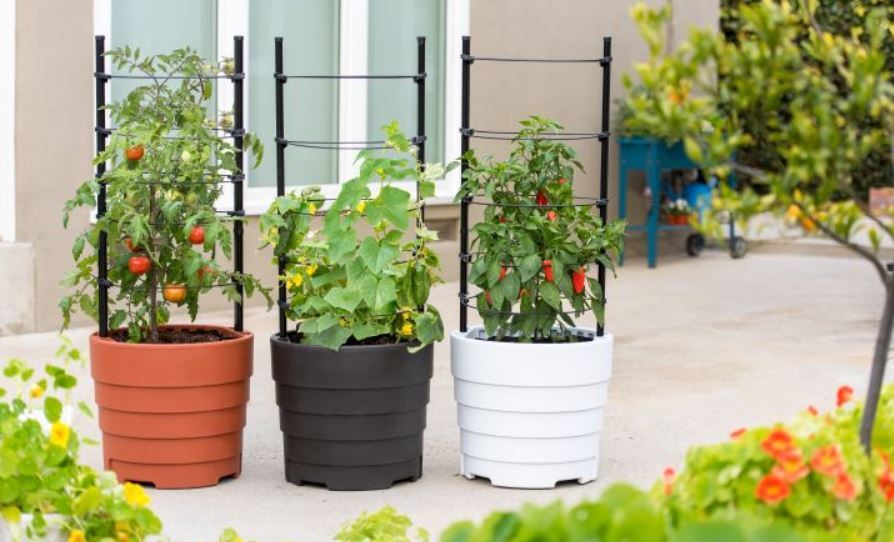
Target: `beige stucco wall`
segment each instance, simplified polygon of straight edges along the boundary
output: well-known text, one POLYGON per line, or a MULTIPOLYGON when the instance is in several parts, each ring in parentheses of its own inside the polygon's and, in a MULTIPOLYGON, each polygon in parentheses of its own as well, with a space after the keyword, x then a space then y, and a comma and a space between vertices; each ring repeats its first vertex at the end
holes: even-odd
MULTIPOLYGON (((93 133, 93 96, 92 4, 91 0, 17 0, 16 127, 16 196, 18 241, 33 244, 36 255, 35 316, 39 330, 57 329, 61 320, 56 306, 63 291, 57 286, 63 273, 71 267, 70 245, 75 233, 86 225, 86 213, 79 213, 68 232, 61 228, 60 208, 78 184, 92 175, 93 133)), ((473 53, 515 56, 561 57, 593 57, 601 54, 602 36, 614 37, 612 97, 622 97, 621 74, 630 71, 635 61, 645 58, 646 50, 627 15, 635 0, 471 0, 471 29, 473 53)), ((588 65, 529 66, 480 63, 473 67, 472 119, 475 127, 497 129, 512 128, 517 120, 533 112, 562 121, 569 130, 589 131, 599 128, 600 71, 588 65)), ((690 26, 717 26, 718 0, 677 0, 676 35, 679 40, 690 26)), ((275 275, 267 252, 257 252, 257 226, 252 220, 246 227, 246 270, 260 275, 270 285, 275 275)), ((592 142, 577 145, 588 173, 578 183, 583 194, 595 194, 599 168, 597 146, 592 142)), ((448 240, 439 246, 447 279, 456 277, 456 243, 448 240)), ((501 154, 506 144, 476 141, 475 147, 483 153, 501 154)), ((611 158, 611 193, 617 195, 617 148, 613 143, 611 158)), ((429 209, 429 216, 449 219, 457 215, 454 207, 429 209)), ((641 216, 642 201, 631 197, 631 216, 641 216)), ((226 305, 222 299, 208 299, 204 309, 220 309, 226 305)), ((650 0, 649 4, 660 5, 664 0, 650 0)))

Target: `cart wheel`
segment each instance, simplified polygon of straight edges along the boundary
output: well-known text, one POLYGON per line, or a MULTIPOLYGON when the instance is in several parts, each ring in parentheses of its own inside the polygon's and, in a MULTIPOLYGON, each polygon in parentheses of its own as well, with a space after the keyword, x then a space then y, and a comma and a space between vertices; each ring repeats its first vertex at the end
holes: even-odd
POLYGON ((747 242, 744 238, 740 236, 735 236, 730 244, 730 254, 733 259, 738 259, 743 258, 746 254, 748 250, 748 246, 747 242))
POLYGON ((701 234, 695 233, 688 236, 686 242, 686 251, 689 256, 694 257, 698 257, 705 247, 706 242, 704 236, 701 234))

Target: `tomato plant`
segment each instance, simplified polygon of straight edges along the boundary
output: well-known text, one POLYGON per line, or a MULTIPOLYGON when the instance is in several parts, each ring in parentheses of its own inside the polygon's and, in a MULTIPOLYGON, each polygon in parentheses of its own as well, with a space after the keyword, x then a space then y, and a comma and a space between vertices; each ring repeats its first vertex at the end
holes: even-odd
POLYGON ((562 127, 550 120, 534 116, 523 121, 508 158, 504 161, 478 160, 473 151, 466 156, 468 163, 463 186, 458 197, 477 196, 491 201, 484 210, 484 220, 474 226, 472 244, 475 255, 469 273, 469 281, 480 288, 476 303, 488 334, 500 338, 518 336, 525 340, 561 339, 565 337, 564 326, 574 326, 573 318, 592 310, 601 324, 604 312, 603 293, 597 279, 586 276, 586 271, 599 262, 613 271, 615 259, 622 247, 625 224, 622 220, 603 224, 592 201, 574 197, 573 177, 582 167, 571 147, 548 136, 560 133, 562 127))
POLYGON ((327 202, 317 186, 278 198, 261 218, 260 225, 266 244, 273 244, 276 258, 284 256, 288 262, 284 277, 291 297, 287 314, 289 319, 297 322, 297 330, 302 342, 337 349, 349 341, 358 344, 372 341, 409 342, 420 348, 443 338, 443 325, 437 309, 428 303, 430 288, 440 282, 438 257, 426 244, 438 238, 420 222, 420 205, 409 192, 392 185, 392 181, 407 180, 418 182, 420 199, 434 195, 434 180, 444 174, 445 168, 438 164, 429 164, 423 169, 415 158, 415 148, 393 122, 385 128, 387 152, 361 151, 359 176, 343 184, 338 196, 325 211, 322 229, 311 230, 315 216, 327 202), (364 225, 373 233, 358 240, 357 231, 364 225))
MULTIPOLYGON (((122 101, 106 107, 115 126, 105 151, 95 157, 94 164, 106 163, 108 167, 101 179, 107 184, 107 212, 76 238, 72 251, 77 268, 66 275, 62 285, 77 289, 60 301, 66 327, 73 312, 81 311, 97 319, 96 253, 85 249, 87 245, 98 248, 101 231, 106 233, 108 241, 109 280, 114 284, 110 292, 110 329, 126 325, 129 341, 158 341, 158 326, 170 320, 169 304, 186 304, 191 320, 197 316, 199 296, 217 287, 234 302, 240 301, 235 285, 241 283, 247 296, 258 290, 269 299, 268 293, 252 275, 232 273, 217 263, 218 256, 231 257, 232 237, 228 223, 242 218, 221 215, 213 208, 230 173, 237 172, 235 146, 226 136, 233 124, 225 116, 218 121, 209 118, 209 102, 213 96, 212 77, 222 72, 187 48, 165 55, 142 57, 138 51, 127 47, 106 53, 118 70, 144 75, 148 83, 133 90, 122 101)), ((63 223, 67 226, 70 213, 80 207, 94 208, 100 186, 94 178, 80 186, 75 197, 66 203, 63 223)), ((243 140, 257 167, 264 153, 261 143, 249 133, 243 140)))

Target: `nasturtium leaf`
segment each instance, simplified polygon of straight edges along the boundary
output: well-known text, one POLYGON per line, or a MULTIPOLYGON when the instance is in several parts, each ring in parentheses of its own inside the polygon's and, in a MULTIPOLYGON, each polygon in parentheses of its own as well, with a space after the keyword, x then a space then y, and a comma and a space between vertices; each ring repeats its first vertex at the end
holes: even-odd
POLYGON ((57 398, 49 396, 44 400, 44 412, 46 419, 50 422, 55 422, 59 421, 63 407, 62 403, 57 398))

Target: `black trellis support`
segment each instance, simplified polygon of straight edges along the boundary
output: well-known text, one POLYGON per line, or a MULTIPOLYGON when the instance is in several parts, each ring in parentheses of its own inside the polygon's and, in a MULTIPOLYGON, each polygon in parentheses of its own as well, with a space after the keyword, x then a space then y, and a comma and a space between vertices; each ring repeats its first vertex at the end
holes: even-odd
MULTIPOLYGON (((323 74, 288 74, 284 73, 283 37, 276 37, 274 42, 275 52, 274 62, 275 98, 275 109, 276 179, 277 196, 284 196, 286 192, 285 151, 290 145, 305 148, 321 150, 350 150, 383 149, 384 141, 320 141, 290 140, 285 137, 284 85, 291 79, 304 80, 322 79, 327 80, 411 80, 417 87, 417 126, 416 135, 412 139, 412 143, 417 146, 417 160, 424 168, 426 138, 425 113, 426 109, 425 96, 427 75, 426 71, 426 37, 420 35, 417 39, 417 71, 413 74, 386 75, 368 74, 333 75, 323 74)), ((277 261, 278 275, 278 337, 285 339, 288 333, 286 311, 289 307, 288 294, 284 277, 288 260, 286 256, 280 256, 277 261)), ((424 204, 418 206, 420 213, 420 223, 424 223, 424 204)), ((417 182, 417 203, 420 194, 417 182)))
MULTIPOLYGON (((234 116, 234 123, 233 127, 236 165, 239 174, 243 173, 244 169, 244 42, 243 36, 234 36, 234 75, 233 82, 234 102, 233 106, 234 116)), ((244 326, 244 290, 241 278, 244 268, 244 225, 242 220, 236 220, 233 225, 234 233, 234 271, 241 276, 233 281, 239 299, 234 306, 234 327, 236 331, 242 331, 244 326)), ((233 210, 240 215, 244 215, 243 186, 241 179, 233 184, 233 210)))
MULTIPOLYGON (((108 301, 109 286, 108 273, 108 245, 107 232, 101 231, 99 236, 98 257, 98 306, 99 336, 104 337, 109 336, 108 301)), ((97 156, 105 151, 107 134, 105 120, 106 114, 105 110, 106 100, 105 94, 107 78, 96 76, 95 81, 95 101, 96 109, 95 113, 96 131, 96 150, 97 156)), ((99 182, 99 191, 97 201, 97 218, 103 217, 107 211, 106 192, 106 183, 103 179, 106 168, 104 161, 96 164, 95 175, 99 182)), ((95 72, 101 74, 105 72, 105 36, 95 36, 95 72)))
MULTIPOLYGON (((277 171, 276 175, 277 197, 285 196, 285 150, 287 146, 284 134, 284 86, 288 79, 284 76, 283 59, 283 37, 275 37, 275 109, 276 119, 275 123, 276 141, 276 159, 277 171)), ((278 269, 278 307, 279 337, 285 340, 287 336, 287 326, 285 309, 287 305, 287 289, 284 277, 286 266, 286 256, 280 256, 277 263, 278 269)))
MULTIPOLYGON (((228 183, 233 184, 233 210, 226 212, 227 216, 244 217, 244 95, 243 88, 245 76, 244 69, 244 36, 234 36, 234 59, 235 69, 233 74, 208 77, 213 80, 229 79, 234 87, 234 127, 226 132, 233 138, 237 171, 209 184, 228 183)), ((105 51, 105 36, 97 35, 95 39, 95 120, 96 150, 97 156, 105 151, 108 139, 117 129, 106 126, 106 84, 113 79, 149 79, 145 76, 133 75, 114 75, 106 72, 105 51)), ((115 285, 108 279, 108 232, 100 231, 97 254, 98 314, 99 336, 105 337, 109 336, 109 289, 115 285)), ((234 272, 240 276, 244 270, 244 226, 241 220, 234 220, 234 272)), ((106 171, 106 162, 99 162, 95 168, 95 176, 99 184, 96 214, 97 220, 107 213, 107 187, 103 177, 106 171)), ((234 327, 238 332, 244 329, 244 293, 241 281, 235 279, 233 284, 240 298, 234 305, 234 327)), ((194 76, 174 76, 170 79, 186 79, 194 76)))
MULTIPOLYGON (((463 157, 461 162, 462 182, 465 182, 465 173, 468 163, 465 157, 470 145, 470 139, 476 135, 470 123, 470 93, 471 67, 476 60, 482 61, 522 63, 570 63, 597 64, 603 69, 601 112, 601 131, 590 133, 568 133, 564 139, 590 139, 600 142, 600 169, 598 207, 601 220, 605 224, 607 220, 608 172, 609 163, 610 123, 611 37, 604 37, 603 42, 603 54, 602 58, 586 59, 553 59, 533 58, 477 57, 471 54, 471 36, 462 36, 462 105, 461 150, 463 157)), ((461 203, 460 226, 460 332, 466 332, 468 327, 468 267, 472 260, 469 250, 469 207, 473 202, 473 195, 463 197, 461 203)), ((511 140, 511 132, 478 130, 483 139, 511 140)), ((604 264, 598 262, 598 280, 602 293, 602 299, 606 300, 606 270, 604 264)), ((604 324, 597 327, 597 336, 604 336, 604 324)), ((564 140, 561 136, 554 140, 564 140)))

